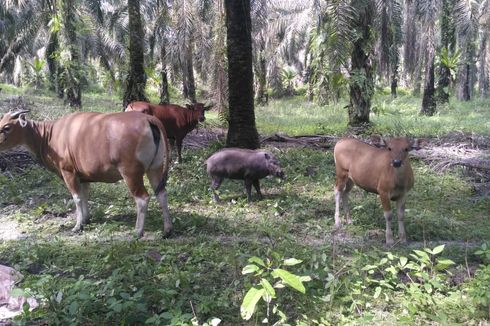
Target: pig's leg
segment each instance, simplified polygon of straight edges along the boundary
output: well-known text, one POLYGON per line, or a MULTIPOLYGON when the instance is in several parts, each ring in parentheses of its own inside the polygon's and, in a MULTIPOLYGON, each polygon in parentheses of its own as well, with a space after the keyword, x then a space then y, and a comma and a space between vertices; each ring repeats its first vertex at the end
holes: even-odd
POLYGON ((223 180, 223 178, 222 177, 214 176, 212 178, 212 182, 211 186, 213 194, 213 199, 217 202, 221 201, 217 193, 217 190, 220 186, 223 180))
POLYGON ((257 179, 253 181, 253 185, 260 199, 264 198, 263 197, 263 196, 260 189, 259 179, 257 179))
POLYGON ((248 202, 252 202, 251 189, 253 181, 249 179, 245 179, 244 182, 245 182, 245 186, 247 194, 248 202))

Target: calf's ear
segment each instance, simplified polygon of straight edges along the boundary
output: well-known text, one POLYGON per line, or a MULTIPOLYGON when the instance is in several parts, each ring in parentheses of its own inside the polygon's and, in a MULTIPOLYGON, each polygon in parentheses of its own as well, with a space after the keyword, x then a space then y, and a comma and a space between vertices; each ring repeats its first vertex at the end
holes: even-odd
POLYGON ((426 146, 427 142, 425 139, 416 139, 418 138, 411 140, 411 150, 419 150, 425 146, 426 146))
POLYGON ((373 146, 380 147, 386 147, 386 143, 384 139, 381 136, 377 135, 371 135, 369 138, 369 144, 370 142, 373 146))

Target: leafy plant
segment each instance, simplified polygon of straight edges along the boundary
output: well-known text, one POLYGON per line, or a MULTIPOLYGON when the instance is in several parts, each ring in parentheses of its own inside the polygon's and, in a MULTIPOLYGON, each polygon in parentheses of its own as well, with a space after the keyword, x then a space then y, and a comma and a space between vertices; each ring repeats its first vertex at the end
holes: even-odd
POLYGON ((255 312, 257 304, 262 300, 266 306, 266 317, 263 322, 270 323, 271 313, 271 305, 273 306, 272 310, 272 314, 277 315, 279 319, 275 324, 285 321, 287 317, 283 311, 281 311, 278 303, 272 301, 278 298, 278 292, 274 289, 281 289, 287 286, 301 293, 305 294, 306 291, 303 283, 312 279, 308 276, 298 276, 284 269, 285 266, 292 266, 300 264, 303 261, 293 258, 281 259, 277 253, 272 253, 273 259, 268 258, 264 260, 258 257, 254 256, 248 259, 249 264, 244 267, 242 271, 242 275, 253 274, 253 285, 247 292, 241 304, 241 315, 244 320, 249 320, 255 312))

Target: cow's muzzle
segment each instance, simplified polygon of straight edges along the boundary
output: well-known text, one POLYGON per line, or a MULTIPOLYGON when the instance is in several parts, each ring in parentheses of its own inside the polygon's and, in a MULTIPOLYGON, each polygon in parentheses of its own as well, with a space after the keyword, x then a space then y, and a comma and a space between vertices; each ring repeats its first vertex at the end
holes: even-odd
POLYGON ((393 167, 397 168, 401 167, 402 163, 402 161, 400 160, 393 160, 392 163, 393 167))

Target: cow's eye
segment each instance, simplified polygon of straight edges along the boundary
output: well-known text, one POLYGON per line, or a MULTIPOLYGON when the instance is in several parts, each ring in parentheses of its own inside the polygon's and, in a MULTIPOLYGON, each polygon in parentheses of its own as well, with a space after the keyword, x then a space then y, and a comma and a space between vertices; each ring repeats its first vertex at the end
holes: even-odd
POLYGON ((391 147, 388 147, 388 150, 391 151, 392 150, 391 147))
POLYGON ((405 148, 405 152, 408 152, 410 150, 407 148, 405 148))
POLYGON ((11 126, 9 125, 7 125, 2 128, 2 132, 9 132, 11 130, 11 126))

